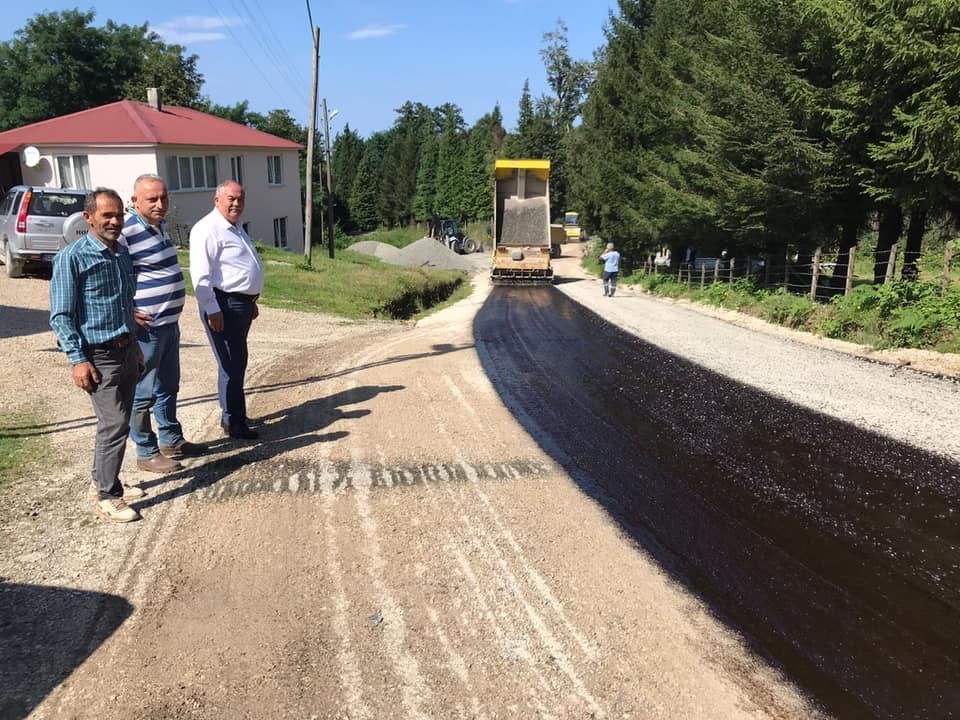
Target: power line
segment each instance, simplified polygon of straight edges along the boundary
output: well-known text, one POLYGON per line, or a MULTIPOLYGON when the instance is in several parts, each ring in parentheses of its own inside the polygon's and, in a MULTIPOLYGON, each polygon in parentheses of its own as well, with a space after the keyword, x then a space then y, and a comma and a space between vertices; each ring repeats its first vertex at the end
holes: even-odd
POLYGON ((239 0, 246 12, 248 17, 254 21, 256 30, 252 29, 250 31, 268 57, 273 63, 275 69, 301 99, 306 103, 305 97, 302 93, 305 83, 302 79, 294 78, 290 73, 292 68, 297 66, 287 58, 282 58, 276 47, 265 34, 261 35, 263 28, 272 33, 272 26, 268 19, 264 18, 262 23, 255 18, 246 0, 239 0))
POLYGON ((231 36, 239 47, 241 51, 260 75, 268 87, 278 96, 281 94, 266 75, 261 67, 252 57, 241 40, 234 31, 230 24, 214 3, 213 0, 207 0, 211 7, 221 20, 231 36))

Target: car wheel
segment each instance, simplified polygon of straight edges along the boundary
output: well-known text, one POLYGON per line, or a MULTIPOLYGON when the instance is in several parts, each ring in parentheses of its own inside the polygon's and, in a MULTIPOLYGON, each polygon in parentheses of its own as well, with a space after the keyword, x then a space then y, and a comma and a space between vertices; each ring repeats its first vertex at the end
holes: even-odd
POLYGON ((17 278, 22 276, 23 272, 23 266, 22 261, 14 259, 10 246, 9 241, 5 243, 4 257, 7 276, 10 278, 17 278))

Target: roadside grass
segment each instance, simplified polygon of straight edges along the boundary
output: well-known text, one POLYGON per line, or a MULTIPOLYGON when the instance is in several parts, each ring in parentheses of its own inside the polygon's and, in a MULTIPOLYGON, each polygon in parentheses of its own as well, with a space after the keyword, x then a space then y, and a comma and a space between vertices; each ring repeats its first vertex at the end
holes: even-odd
MULTIPOLYGON (((430 270, 389 265, 371 256, 339 250, 333 260, 328 257, 325 248, 314 247, 311 267, 307 266, 302 256, 280 250, 258 246, 265 271, 265 287, 260 302, 266 306, 337 315, 350 319, 380 319, 407 320, 420 317, 446 303, 468 296, 471 287, 464 272, 450 270, 430 270)), ((180 253, 180 261, 185 273, 189 277, 189 256, 185 251, 180 253)), ((192 284, 187 280, 188 292, 192 292, 192 284)))
MULTIPOLYGON (((701 288, 678 282, 674 275, 633 272, 621 276, 620 283, 639 286, 651 294, 673 298, 680 298, 737 311, 764 319, 769 322, 831 338, 840 339, 877 348, 915 348, 954 353, 960 352, 960 282, 944 289, 938 281, 907 282, 899 280, 879 285, 858 281, 849 295, 837 295, 827 302, 813 302, 806 296, 786 292, 781 288, 764 290, 745 278, 731 284, 724 282, 712 283, 701 288)), ((583 266, 599 276, 603 270, 595 249, 584 254, 583 266)))
POLYGON ((0 413, 0 488, 2 488, 15 478, 31 474, 35 469, 48 462, 53 453, 51 445, 45 438, 35 435, 33 429, 44 422, 40 418, 30 413, 0 413))

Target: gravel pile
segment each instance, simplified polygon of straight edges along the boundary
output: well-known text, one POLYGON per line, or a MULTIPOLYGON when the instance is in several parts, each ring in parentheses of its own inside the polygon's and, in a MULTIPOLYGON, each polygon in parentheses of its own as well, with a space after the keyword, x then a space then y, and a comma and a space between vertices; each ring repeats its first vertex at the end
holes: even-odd
POLYGON ((482 264, 485 268, 489 264, 486 254, 479 253, 469 256, 460 255, 446 247, 443 243, 433 238, 425 237, 401 249, 375 241, 361 241, 349 247, 349 251, 376 256, 386 263, 409 267, 425 267, 438 269, 459 270, 471 272, 480 268, 476 257, 482 258, 482 264))
POLYGON ((348 248, 349 251, 374 256, 390 264, 401 264, 398 260, 400 250, 394 246, 376 241, 361 241, 354 244, 348 248))

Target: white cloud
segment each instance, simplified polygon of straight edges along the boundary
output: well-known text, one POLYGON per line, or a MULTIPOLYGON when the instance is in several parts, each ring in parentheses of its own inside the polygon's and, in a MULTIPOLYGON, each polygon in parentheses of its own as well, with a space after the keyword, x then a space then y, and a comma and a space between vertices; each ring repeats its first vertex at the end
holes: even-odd
POLYGON ((386 37, 397 33, 407 27, 405 24, 393 24, 391 25, 371 25, 354 31, 348 34, 349 39, 360 40, 374 38, 386 37))
POLYGON ((234 16, 227 17, 215 16, 184 16, 149 27, 155 32, 167 43, 184 45, 196 43, 221 41, 227 38, 227 28, 241 26, 245 23, 241 18, 234 16))

